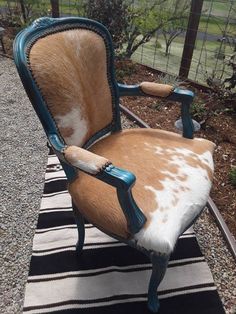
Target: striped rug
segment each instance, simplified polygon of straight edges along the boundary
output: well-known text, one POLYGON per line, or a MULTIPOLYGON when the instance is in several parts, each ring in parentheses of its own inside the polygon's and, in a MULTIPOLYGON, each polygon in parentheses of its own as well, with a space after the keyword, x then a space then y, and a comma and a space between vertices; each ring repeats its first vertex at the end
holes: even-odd
MULTIPOLYGON (((75 254, 75 244, 77 240, 77 231, 73 218, 71 206, 71 200, 66 190, 66 181, 64 173, 55 155, 50 155, 46 172, 44 193, 42 199, 38 222, 33 243, 33 249, 25 295, 24 312, 28 314, 41 313, 116 314, 120 313, 124 314, 129 313, 141 314, 149 313, 146 303, 148 285, 151 269, 151 265, 148 259, 141 253, 109 237, 90 224, 86 224, 86 238, 83 253, 79 258, 75 254)), ((175 251, 171 258, 166 275, 158 290, 161 302, 161 307, 159 314, 169 313, 182 314, 222 314, 224 311, 213 281, 212 276, 201 252, 192 229, 189 229, 179 240, 175 251)))

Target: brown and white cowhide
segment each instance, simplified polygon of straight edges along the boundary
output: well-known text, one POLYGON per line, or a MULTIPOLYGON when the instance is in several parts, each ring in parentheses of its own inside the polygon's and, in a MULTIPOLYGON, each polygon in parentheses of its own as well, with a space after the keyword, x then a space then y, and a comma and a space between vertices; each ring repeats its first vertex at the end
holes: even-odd
POLYGON ((92 135, 112 122, 112 99, 107 77, 107 58, 105 44, 101 36, 89 30, 79 29, 73 29, 51 34, 37 40, 30 50, 29 57, 30 66, 34 77, 65 141, 69 145, 82 146, 92 135))
MULTIPOLYGON (((163 253, 171 253, 179 236, 201 211, 207 201, 213 176, 213 164, 212 155, 215 145, 211 142, 204 139, 186 139, 177 134, 160 130, 146 129, 147 130, 136 129, 123 131, 102 139, 91 147, 91 151, 110 160, 114 165, 133 172, 137 179, 132 192, 135 200, 147 218, 147 222, 142 230, 138 232, 134 236, 140 246, 163 253)), ((109 232, 125 238, 130 237, 125 217, 118 202, 115 188, 84 173, 80 172, 79 177, 69 185, 69 190, 73 199, 81 212, 88 220, 109 232)))

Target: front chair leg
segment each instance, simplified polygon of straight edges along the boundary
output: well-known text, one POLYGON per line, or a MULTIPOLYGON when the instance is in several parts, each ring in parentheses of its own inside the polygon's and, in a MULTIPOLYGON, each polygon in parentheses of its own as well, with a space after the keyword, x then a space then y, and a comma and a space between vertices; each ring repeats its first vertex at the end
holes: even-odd
POLYGON ((149 284, 148 295, 148 307, 151 312, 157 313, 159 309, 160 305, 157 293, 157 289, 165 274, 167 267, 169 259, 169 255, 159 254, 154 253, 156 252, 152 252, 150 257, 152 264, 152 272, 149 284))
POLYGON ((73 210, 74 214, 74 216, 78 231, 78 241, 76 245, 76 249, 77 255, 80 255, 82 253, 83 245, 84 245, 85 233, 84 221, 83 216, 82 216, 74 203, 72 203, 73 210))

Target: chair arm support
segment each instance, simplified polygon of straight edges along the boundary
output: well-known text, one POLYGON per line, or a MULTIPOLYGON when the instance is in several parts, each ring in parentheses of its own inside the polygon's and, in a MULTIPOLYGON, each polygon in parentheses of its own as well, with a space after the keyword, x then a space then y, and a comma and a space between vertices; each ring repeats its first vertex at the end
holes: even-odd
POLYGON ((194 93, 192 91, 186 90, 179 88, 175 88, 174 91, 165 99, 167 100, 180 102, 181 104, 181 118, 183 126, 183 137, 191 139, 193 138, 194 128, 193 122, 191 118, 190 111, 190 107, 194 97, 194 93))
POLYGON ((136 181, 136 177, 130 172, 114 166, 110 164, 102 171, 96 175, 96 179, 97 178, 115 187, 116 186, 118 199, 127 221, 128 229, 132 235, 140 231, 147 220, 145 216, 138 206, 133 198, 131 190, 136 181))
POLYGON ((137 233, 143 226, 146 221, 146 218, 135 202, 133 198, 131 190, 136 180, 135 176, 130 172, 113 166, 109 160, 105 158, 79 147, 73 146, 69 146, 64 149, 63 155, 66 161, 71 165, 89 174, 94 176, 98 179, 110 185, 115 187, 117 191, 118 200, 126 218, 129 230, 131 234, 137 233))
POLYGON ((167 101, 175 101, 181 103, 181 117, 183 125, 183 137, 191 139, 193 138, 194 126, 190 114, 190 106, 192 102, 195 94, 191 91, 179 88, 174 88, 170 85, 161 84, 144 82, 138 85, 126 85, 118 83, 119 95, 122 96, 142 96, 155 97, 159 97, 167 101))

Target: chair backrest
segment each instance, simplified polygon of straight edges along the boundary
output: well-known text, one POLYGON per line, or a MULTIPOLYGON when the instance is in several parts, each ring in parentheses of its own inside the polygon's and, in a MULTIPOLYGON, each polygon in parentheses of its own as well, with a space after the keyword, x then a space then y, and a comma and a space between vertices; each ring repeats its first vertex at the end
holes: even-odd
POLYGON ((39 116, 47 134, 56 132, 67 145, 87 146, 106 133, 120 129, 119 104, 117 86, 114 75, 113 54, 113 49, 110 34, 103 25, 91 20, 80 18, 66 18, 60 19, 42 18, 35 21, 32 26, 22 31, 15 40, 14 49, 15 61, 25 88, 39 116))

